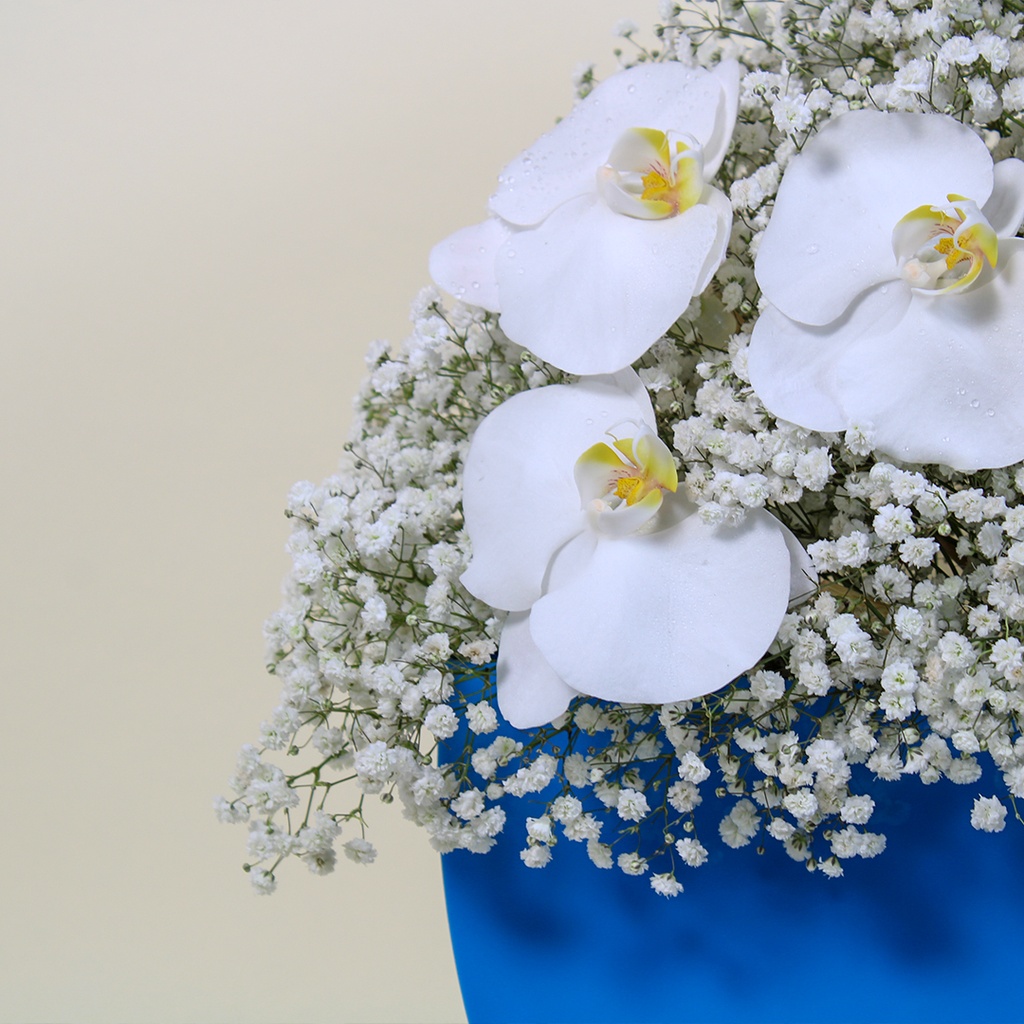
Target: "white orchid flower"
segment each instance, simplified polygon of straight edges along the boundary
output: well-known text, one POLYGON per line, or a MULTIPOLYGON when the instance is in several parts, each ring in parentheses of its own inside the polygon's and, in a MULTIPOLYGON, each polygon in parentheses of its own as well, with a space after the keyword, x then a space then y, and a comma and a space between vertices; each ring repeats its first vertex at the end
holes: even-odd
POLYGON ((1014 238, 1024 218, 1024 163, 1013 158, 994 165, 985 144, 968 128, 946 115, 858 111, 839 116, 813 137, 786 170, 755 262, 756 277, 769 304, 755 326, 749 352, 750 381, 769 411, 808 429, 833 432, 853 426, 866 430, 878 450, 910 462, 941 462, 961 471, 1000 467, 1024 459, 1024 240, 1014 238))
POLYGON ((731 203, 708 183, 721 163, 731 139, 737 108, 739 67, 730 60, 709 71, 673 63, 645 64, 620 72, 598 85, 571 113, 505 168, 489 204, 491 219, 459 231, 434 248, 429 262, 434 281, 458 298, 501 314, 501 325, 508 337, 565 371, 581 374, 612 373, 638 359, 670 326, 704 288, 723 260, 731 226, 731 203))
POLYGON ((520 393, 491 412, 477 427, 465 465, 463 507, 474 554, 462 581, 470 592, 494 607, 510 611, 501 635, 497 671, 498 704, 510 724, 523 729, 553 721, 581 693, 616 702, 661 703, 689 699, 720 689, 755 663, 773 642, 791 596, 814 589, 809 559, 794 537, 766 511, 749 512, 742 527, 715 528, 704 524, 694 506, 677 493, 676 467, 670 451, 657 436, 650 398, 632 369, 609 377, 593 377, 572 385, 554 385, 520 393))

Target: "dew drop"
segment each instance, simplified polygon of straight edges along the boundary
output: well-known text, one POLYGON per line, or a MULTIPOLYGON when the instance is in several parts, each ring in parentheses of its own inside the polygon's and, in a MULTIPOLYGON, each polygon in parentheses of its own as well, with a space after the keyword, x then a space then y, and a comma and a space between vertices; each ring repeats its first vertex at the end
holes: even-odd
POLYGON ((636 88, 634 84, 630 84, 627 89, 628 94, 629 93, 634 93, 636 88))
POLYGON ((513 250, 508 250, 507 253, 507 258, 512 259, 516 258, 516 252, 513 250))
POLYGON ((958 396, 962 396, 966 394, 966 389, 961 387, 956 388, 956 392, 958 396))
POLYGON ((986 415, 990 417, 994 417, 995 415, 995 410, 990 408, 986 411, 986 415))
POLYGON ((477 290, 480 288, 480 284, 478 281, 474 281, 473 283, 472 281, 472 288, 477 290))
POLYGON ((970 402, 971 408, 975 409, 979 408, 980 404, 980 400, 975 399, 970 402))
POLYGON ((592 418, 587 418, 585 421, 585 425, 588 426, 592 426, 594 422, 592 418))
POLYGON ((888 293, 889 287, 888 285, 883 285, 880 289, 880 294, 884 295, 888 293))
POLYGON ((486 252, 486 247, 480 245, 479 250, 480 254, 485 254, 486 252))
POLYGON ((816 244, 812 244, 808 246, 806 251, 808 255, 816 255, 819 251, 819 246, 816 244))
POLYGON ((942 443, 947 443, 951 440, 950 439, 948 435, 941 437, 942 443))

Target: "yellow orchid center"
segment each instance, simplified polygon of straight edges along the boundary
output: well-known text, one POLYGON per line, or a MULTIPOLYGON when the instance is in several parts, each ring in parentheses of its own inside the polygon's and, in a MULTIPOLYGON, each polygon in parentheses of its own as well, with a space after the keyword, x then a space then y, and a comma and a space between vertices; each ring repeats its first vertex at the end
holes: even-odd
POLYGON ((917 290, 938 294, 963 290, 976 280, 985 264, 995 268, 998 257, 998 240, 995 232, 975 202, 959 195, 951 194, 947 196, 950 207, 925 205, 914 209, 898 222, 893 232, 893 247, 903 278, 917 290))
POLYGON ((689 136, 646 128, 631 128, 623 134, 612 149, 607 162, 597 173, 598 190, 608 206, 616 212, 641 219, 663 219, 681 214, 701 202, 706 187, 703 177, 703 152, 696 140, 689 136))
POLYGON ((595 524, 605 532, 633 532, 647 523, 660 508, 665 493, 676 492, 678 485, 678 473, 669 448, 646 426, 636 437, 597 443, 585 451, 577 461, 574 474, 583 507, 596 518, 595 524))

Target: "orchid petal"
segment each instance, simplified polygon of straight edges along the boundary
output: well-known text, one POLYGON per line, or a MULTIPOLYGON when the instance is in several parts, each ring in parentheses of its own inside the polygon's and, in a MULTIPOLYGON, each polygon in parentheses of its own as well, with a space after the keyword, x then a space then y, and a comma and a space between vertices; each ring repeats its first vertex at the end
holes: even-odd
POLYGON ((779 524, 765 512, 751 512, 739 529, 712 528, 693 515, 667 531, 599 542, 586 568, 565 584, 552 589, 534 605, 530 618, 531 634, 544 657, 566 684, 603 699, 629 703, 660 703, 689 699, 720 689, 756 662, 773 642, 790 595, 790 555, 779 524))
POLYGON ((714 275, 723 262, 730 237, 732 224, 732 204, 726 195, 717 189, 708 187, 705 191, 703 204, 716 213, 718 218, 718 230, 714 241, 705 258, 703 265, 693 289, 694 296, 703 293, 714 275))
POLYGON ((515 234, 498 254, 497 275, 501 295, 503 331, 513 340, 562 369, 572 373, 595 374, 613 372, 637 359, 666 331, 689 304, 723 235, 722 213, 708 205, 698 205, 677 216, 658 221, 643 221, 615 214, 595 197, 584 197, 564 204, 536 229, 515 234))
POLYGON ((731 144, 738 108, 740 85, 740 71, 738 63, 733 60, 726 60, 717 65, 710 73, 720 84, 722 91, 713 134, 704 144, 704 172, 706 180, 710 180, 717 171, 731 144))
POLYGON ((587 531, 575 537, 560 549, 553 557, 544 585, 545 591, 558 588, 573 580, 584 571, 592 558, 599 539, 594 533, 587 531))
POLYGON ((493 312, 501 312, 495 268, 496 253, 512 234, 512 230, 498 219, 492 217, 482 223, 461 229, 433 247, 429 260, 429 271, 433 280, 455 298, 493 312))
POLYGON ((849 425, 836 381, 836 368, 848 347, 870 330, 886 333, 897 328, 911 300, 911 289, 902 281, 874 288, 856 302, 842 318, 826 327, 810 327, 792 320, 770 305, 763 311, 754 327, 748 351, 748 372, 752 387, 767 409, 777 417, 817 431, 840 431, 849 425))
POLYGON ((642 422, 646 423, 651 429, 656 431, 656 419, 650 394, 637 373, 631 367, 627 366, 613 373, 596 375, 590 378, 595 382, 603 383, 616 388, 626 393, 642 412, 641 417, 642 422))
POLYGON ((555 673, 536 647, 529 630, 528 613, 513 613, 508 616, 502 628, 496 674, 498 707, 502 715, 514 728, 528 729, 549 723, 564 712, 573 698, 578 694, 555 673))
POLYGON ((786 315, 809 325, 832 323, 866 288, 896 278, 897 269, 891 246, 892 229, 908 212, 930 202, 942 203, 950 192, 968 196, 982 206, 993 190, 992 159, 980 138, 968 128, 946 116, 858 110, 843 115, 827 123, 788 166, 778 192, 772 217, 764 234, 755 264, 756 277, 766 298, 786 315), (893 168, 908 168, 909 172, 893 174, 893 168))
POLYGON ((608 491, 607 484, 611 473, 624 468, 626 463, 613 447, 604 442, 599 442, 586 450, 578 459, 574 468, 574 477, 583 505, 605 497, 608 491))
POLYGON ((1024 161, 1017 159, 1006 159, 994 165, 994 183, 992 195, 984 205, 982 212, 996 234, 999 238, 1010 238, 1017 234, 1024 220, 1024 161))
POLYGON ((539 596, 552 556, 568 540, 585 529, 586 522, 572 470, 580 454, 619 424, 632 420, 654 426, 649 402, 639 405, 628 393, 603 381, 587 380, 574 385, 556 385, 517 394, 492 411, 478 426, 465 463, 463 509, 474 554, 461 581, 471 593, 495 607, 516 612, 528 608, 539 596))
POLYGON ((624 537, 639 531, 652 521, 663 505, 664 499, 661 491, 652 491, 642 500, 630 506, 624 505, 614 509, 608 507, 588 509, 588 520, 594 531, 609 537, 624 537))
POLYGON ((649 476, 666 490, 674 492, 678 486, 678 473, 674 458, 666 445, 653 433, 645 433, 634 439, 634 449, 635 457, 641 466, 647 468, 649 476))
POLYGON ((565 201, 595 191, 595 176, 621 135, 628 129, 638 127, 690 133, 702 145, 713 139, 718 149, 721 136, 731 137, 733 124, 719 125, 719 119, 729 108, 728 99, 723 107, 722 94, 729 80, 726 71, 718 75, 672 62, 640 65, 618 72, 601 83, 560 122, 504 168, 499 180, 499 187, 489 204, 491 211, 514 225, 536 226, 565 201))
POLYGON ((875 447, 903 460, 913 462, 940 462, 962 471, 1002 467, 1024 459, 1024 302, 1024 240, 1002 240, 998 273, 988 270, 971 289, 950 296, 915 295, 900 323, 888 330, 868 331, 848 347, 835 367, 835 379, 848 420, 871 424, 875 447))

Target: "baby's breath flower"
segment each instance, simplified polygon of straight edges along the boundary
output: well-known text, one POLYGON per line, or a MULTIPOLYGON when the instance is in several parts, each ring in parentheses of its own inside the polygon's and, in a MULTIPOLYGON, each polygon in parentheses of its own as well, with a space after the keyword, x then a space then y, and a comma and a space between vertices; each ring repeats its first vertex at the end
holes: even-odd
MULTIPOLYGON (((470 440, 483 417, 520 392, 569 381, 562 373, 506 338, 494 313, 425 288, 414 300, 408 339, 371 344, 345 463, 326 481, 297 483, 286 497, 292 565, 280 609, 265 626, 267 661, 282 691, 255 744, 244 749, 216 816, 248 825, 249 876, 256 892, 273 892, 280 859, 297 856, 316 875, 332 871, 342 824, 346 858, 368 864, 377 853, 365 837, 371 805, 396 799, 437 850, 490 850, 505 825, 504 802, 530 800, 522 860, 535 869, 547 865, 557 842, 583 842, 594 867, 647 876, 656 893, 680 893, 676 869, 706 863, 711 845, 777 841, 794 860, 838 879, 845 859, 880 854, 885 837, 864 831, 875 809, 851 765, 909 787, 942 778, 973 786, 994 760, 1010 796, 1024 794, 1024 467, 957 473, 937 462, 911 466, 875 450, 885 426, 863 413, 835 434, 806 429, 773 416, 752 386, 751 336, 765 311, 754 265, 776 207, 781 181, 811 152, 817 133, 849 109, 955 115, 1008 175, 1024 152, 1024 51, 1018 15, 993 2, 713 5, 701 30, 688 23, 683 4, 663 0, 659 60, 702 68, 733 56, 739 64, 738 122, 713 181, 735 213, 720 242, 727 254, 676 321, 637 363, 638 381, 650 396, 661 441, 673 444, 681 494, 696 507, 698 521, 722 533, 748 529, 752 516, 772 514, 791 531, 802 588, 764 655, 739 679, 704 699, 657 707, 625 707, 577 696, 559 720, 520 743, 495 710, 493 668, 516 624, 469 594, 460 582, 473 556, 462 520, 463 467, 470 440), (754 28, 770 45, 736 46, 754 28)), ((976 800, 970 818, 976 829, 999 831, 1008 817, 1002 792, 976 800)), ((578 97, 599 84, 589 62, 572 75, 578 97)), ((615 33, 631 40, 640 27, 623 19, 615 33)))
POLYGON ((1005 828, 1006 808, 996 797, 978 797, 974 802, 971 814, 971 824, 976 829, 988 832, 1000 832, 1005 828))

